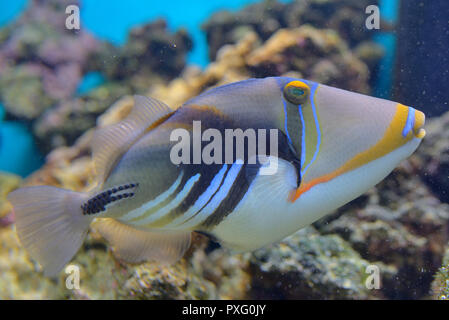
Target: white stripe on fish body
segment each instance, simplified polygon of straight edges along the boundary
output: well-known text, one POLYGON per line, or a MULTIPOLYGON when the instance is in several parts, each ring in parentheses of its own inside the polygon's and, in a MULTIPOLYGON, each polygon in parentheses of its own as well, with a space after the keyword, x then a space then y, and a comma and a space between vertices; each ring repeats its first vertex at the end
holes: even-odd
POLYGON ((124 222, 128 222, 134 219, 139 218, 143 216, 150 210, 157 207, 159 205, 169 197, 173 194, 173 193, 178 187, 181 182, 183 176, 183 172, 181 172, 176 181, 172 184, 173 185, 154 199, 150 201, 145 203, 140 207, 133 210, 120 217, 119 220, 124 222))
POLYGON ((212 197, 218 189, 224 178, 228 165, 224 164, 217 174, 213 178, 208 188, 199 196, 194 205, 189 208, 185 213, 178 217, 168 224, 163 227, 168 229, 172 228, 176 228, 175 229, 192 217, 196 213, 207 204, 207 203, 212 197))
POLYGON ((201 223, 205 220, 218 208, 221 203, 228 195, 230 190, 243 166, 243 160, 237 159, 236 163, 233 163, 226 176, 221 187, 210 201, 208 205, 202 210, 191 218, 179 226, 185 229, 193 228, 201 223))
POLYGON ((168 204, 149 216, 142 217, 138 220, 132 222, 132 224, 142 226, 149 226, 153 222, 163 217, 168 214, 174 209, 182 203, 194 186, 199 179, 201 175, 198 173, 191 177, 185 184, 182 190, 176 195, 174 199, 169 202, 168 204))
POLYGON ((295 168, 290 164, 285 165, 286 161, 280 160, 278 174, 284 175, 284 183, 279 183, 271 188, 271 192, 267 193, 266 188, 275 184, 266 180, 276 176, 265 176, 257 175, 247 194, 235 210, 211 230, 212 234, 222 241, 224 245, 239 251, 255 250, 268 244, 279 241, 298 230, 309 225, 344 204, 350 201, 379 182, 394 169, 401 160, 409 156, 416 148, 421 140, 415 138, 408 143, 386 155, 353 170, 347 172, 327 182, 318 184, 303 194, 293 203, 288 200, 288 195, 294 185, 292 178, 295 168))

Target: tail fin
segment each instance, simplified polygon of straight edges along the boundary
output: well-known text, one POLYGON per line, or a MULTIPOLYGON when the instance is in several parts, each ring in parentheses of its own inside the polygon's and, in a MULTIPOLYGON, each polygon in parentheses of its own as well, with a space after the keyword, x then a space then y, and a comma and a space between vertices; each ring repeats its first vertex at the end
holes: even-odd
POLYGON ((12 203, 15 216, 17 233, 20 241, 32 257, 40 263, 46 276, 54 276, 69 262, 79 249, 88 230, 92 218, 82 214, 81 206, 87 199, 87 194, 75 192, 50 186, 37 186, 35 187, 27 187, 16 190, 9 194, 7 198, 12 203))

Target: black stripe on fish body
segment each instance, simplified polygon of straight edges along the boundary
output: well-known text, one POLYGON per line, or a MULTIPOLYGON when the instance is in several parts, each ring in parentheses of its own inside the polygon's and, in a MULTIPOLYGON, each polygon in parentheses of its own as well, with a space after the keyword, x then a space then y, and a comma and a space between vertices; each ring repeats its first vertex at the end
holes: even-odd
POLYGON ((299 187, 301 182, 301 168, 300 153, 295 150, 293 146, 290 145, 288 139, 284 133, 280 131, 278 138, 278 158, 285 160, 291 163, 295 167, 297 175, 297 187, 299 187))
MULTIPOLYGON (((175 199, 179 192, 181 192, 185 186, 186 182, 192 177, 183 173, 183 170, 179 170, 179 174, 183 174, 183 175, 179 184, 173 192, 160 203, 157 205, 152 207, 147 210, 146 209, 145 215, 149 216, 155 213, 162 208, 166 206, 175 199)), ((157 194, 151 199, 148 201, 151 201, 155 199, 159 196, 164 192, 166 191, 166 189, 157 194)))
POLYGON ((214 165, 187 165, 183 166, 185 173, 186 181, 198 173, 200 173, 200 177, 198 181, 192 188, 187 195, 180 205, 175 208, 168 213, 167 218, 173 220, 187 211, 209 187, 212 181, 223 165, 214 165))
POLYGON ((207 206, 208 206, 210 202, 220 190, 222 187, 226 178, 227 174, 228 174, 231 167, 229 166, 226 170, 220 183, 220 184, 217 189, 211 196, 207 201, 201 208, 198 212, 194 214, 194 216, 190 219, 192 219, 198 214, 207 206))
POLYGON ((224 173, 223 177, 217 189, 209 198, 203 206, 189 218, 186 222, 195 218, 204 208, 208 206, 210 202, 215 196, 219 191, 223 185, 223 184, 230 169, 230 167, 228 167, 224 173))
MULTIPOLYGON (((169 198, 159 205, 163 207, 175 198, 178 193, 182 190, 189 179, 199 173, 200 175, 199 181, 197 182, 189 193, 181 206, 186 209, 193 205, 192 201, 197 199, 209 185, 213 178, 217 174, 225 160, 223 154, 219 164, 205 164, 203 163, 195 164, 193 159, 194 151, 194 145, 193 136, 191 133, 190 138, 190 148, 189 152, 190 156, 189 163, 185 164, 182 162, 176 170, 183 173, 182 179, 179 185, 169 198)), ((225 127, 232 127, 230 121, 226 119, 213 107, 203 107, 195 106, 190 111, 179 107, 166 123, 178 124, 183 123, 192 124, 193 121, 201 121, 201 133, 210 128, 218 129, 222 133, 225 127)), ((201 153, 204 147, 211 142, 206 141, 201 141, 201 153)), ((224 150, 224 141, 222 141, 222 150, 224 150)), ((173 209, 178 211, 178 208, 173 209)))
MULTIPOLYGON (((243 166, 228 193, 219 206, 204 222, 199 225, 199 228, 209 229, 218 224, 232 212, 247 192, 250 185, 258 173, 261 166, 259 162, 252 164, 248 164, 249 155, 245 153, 243 166)), ((186 175, 188 179, 197 173, 201 174, 200 180, 192 189, 183 203, 169 213, 170 221, 187 211, 207 189, 214 177, 222 167, 222 165, 204 165, 183 165, 184 170, 190 173, 186 175)), ((288 143, 287 137, 281 132, 278 136, 278 152, 277 156, 292 163, 295 167, 298 173, 297 183, 300 184, 300 162, 294 151, 288 143)), ((189 220, 194 219, 210 202, 223 186, 223 184, 232 165, 228 165, 228 167, 217 190, 211 195, 207 201, 189 220)), ((233 154, 234 156, 232 160, 236 162, 236 145, 234 142, 233 154)), ((269 138, 265 150, 270 151, 269 138)), ((225 163, 225 155, 223 152, 222 157, 222 163, 225 163)), ((245 138, 245 150, 248 150, 248 145, 245 138)), ((224 139, 223 142, 223 151, 224 149, 224 139)))
MULTIPOLYGON (((231 214, 243 198, 257 175, 262 165, 259 162, 255 164, 244 163, 243 167, 240 171, 226 197, 222 201, 214 212, 203 222, 197 227, 201 230, 209 230, 211 229, 222 221, 230 214, 231 214)), ((278 137, 278 152, 277 157, 290 162, 296 168, 297 174, 297 183, 299 187, 301 181, 300 170, 300 161, 293 149, 289 146, 287 137, 282 132, 278 137)), ((270 150, 268 145, 266 150, 270 150)), ((220 185, 218 192, 222 186, 220 185)), ((222 182, 225 180, 225 176, 222 182)))
MULTIPOLYGON (((213 179, 222 167, 222 164, 226 163, 225 146, 226 141, 222 138, 222 153, 221 164, 193 164, 193 147, 194 143, 191 139, 190 150, 190 164, 181 164, 180 170, 183 174, 182 180, 174 192, 158 206, 149 210, 146 214, 152 214, 162 207, 173 201, 177 194, 183 190, 187 181, 197 174, 200 174, 199 180, 194 185, 180 205, 170 211, 168 214, 161 218, 161 222, 168 223, 181 215, 191 208, 202 194, 207 190, 213 179)), ((220 206, 204 223, 207 227, 218 223, 230 213, 231 213, 243 197, 257 173, 260 166, 259 164, 248 165, 249 156, 245 150, 249 150, 247 138, 244 142, 244 167, 240 172, 229 193, 220 206)), ((201 130, 203 132, 209 128, 218 129, 225 138, 224 129, 237 129, 232 121, 224 120, 212 110, 207 107, 203 108, 196 108, 187 114, 176 113, 168 120, 175 123, 180 122, 187 122, 195 120, 201 120, 201 130)), ((278 156, 292 162, 297 161, 296 156, 288 144, 286 135, 281 132, 278 135, 278 156)), ((214 192, 203 206, 189 220, 195 218, 210 202, 222 187, 231 166, 228 163, 228 167, 218 189, 214 192)), ((236 143, 234 139, 233 148, 233 162, 237 161, 236 143)), ((201 141, 201 151, 210 141, 201 141)), ((270 151, 269 139, 265 150, 270 151)), ((251 128, 238 128, 244 131, 251 128)), ((269 137, 269 130, 267 130, 267 136, 269 137)))
MULTIPOLYGON (((251 184, 254 180, 261 165, 255 164, 244 164, 242 169, 239 172, 231 188, 225 198, 221 202, 215 211, 203 222, 198 226, 200 230, 209 230, 211 229, 225 219, 228 215, 232 213, 237 206, 246 194, 251 184)), ((223 186, 220 186, 219 190, 223 186)))
POLYGON ((302 148, 302 133, 303 131, 301 118, 299 110, 302 107, 295 106, 288 104, 285 108, 286 113, 285 118, 286 116, 286 126, 285 131, 286 129, 289 134, 291 141, 291 147, 297 151, 300 151, 302 148))
POLYGON ((102 192, 94 196, 84 203, 81 207, 83 215, 90 215, 95 214, 106 211, 106 205, 113 203, 119 200, 126 199, 133 197, 135 193, 134 188, 138 187, 139 183, 131 183, 109 189, 102 192), (123 192, 124 190, 129 190, 128 192, 123 192), (129 189, 134 189, 130 191, 129 189), (123 193, 117 194, 119 192, 123 193))
MULTIPOLYGON (((198 199, 209 187, 212 181, 222 167, 225 162, 225 155, 223 151, 219 164, 211 163, 213 164, 193 164, 193 156, 194 152, 193 148, 194 142, 191 134, 190 149, 190 164, 181 164, 181 170, 184 174, 180 184, 173 194, 158 207, 164 206, 173 200, 176 196, 184 187, 188 180, 199 173, 200 175, 199 180, 194 185, 180 205, 173 209, 162 219, 165 221, 170 221, 185 213, 189 208, 193 206, 198 199)), ((178 113, 169 121, 194 121, 201 120, 201 131, 203 132, 210 128, 218 129, 224 137, 224 128, 232 127, 232 123, 226 119, 213 108, 207 107, 195 107, 183 117, 178 113)), ((201 151, 210 142, 206 141, 201 141, 201 151)), ((222 138, 222 150, 225 150, 225 142, 222 138)), ((203 207, 205 207, 217 192, 215 192, 203 207)), ((202 210, 201 208, 194 216, 202 210)), ((221 182, 223 184, 224 177, 221 182)), ((155 209, 151 211, 156 211, 156 207, 155 209)))

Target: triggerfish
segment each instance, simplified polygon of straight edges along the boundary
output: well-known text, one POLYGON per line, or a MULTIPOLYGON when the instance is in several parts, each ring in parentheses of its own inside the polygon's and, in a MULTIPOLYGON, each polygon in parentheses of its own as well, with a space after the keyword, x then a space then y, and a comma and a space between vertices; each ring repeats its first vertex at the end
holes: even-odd
MULTIPOLYGON (((423 113, 402 104, 330 87, 307 80, 282 77, 251 79, 211 89, 190 100, 175 110, 155 99, 136 95, 133 109, 123 121, 97 130, 91 143, 97 183, 86 192, 76 192, 50 186, 25 187, 10 193, 8 197, 15 211, 17 236, 31 256, 41 264, 46 275, 55 275, 71 260, 80 247, 91 223, 111 245, 114 253, 118 258, 135 263, 152 260, 170 264, 181 258, 190 245, 191 233, 195 231, 206 234, 235 252, 254 250, 280 240, 317 220, 360 195, 380 181, 417 148, 425 134, 423 113), (266 130, 266 137, 275 129, 277 139, 257 150, 255 155, 266 153, 265 161, 250 161, 251 155, 225 157, 225 151, 238 151, 235 147, 218 150, 224 144, 215 133, 224 133, 228 128, 246 132, 246 141, 251 137, 250 131, 266 130), (206 161, 201 157, 213 137, 216 143, 211 156, 214 161, 206 161), (173 132, 193 133, 188 139, 173 139, 173 132), (199 124, 203 134, 199 144, 195 144, 195 127, 199 124), (274 161, 277 168, 270 174, 261 172, 274 161), (174 161, 173 155, 179 155, 183 156, 188 161, 174 161)), ((245 142, 245 146, 251 150, 251 143, 245 142)))

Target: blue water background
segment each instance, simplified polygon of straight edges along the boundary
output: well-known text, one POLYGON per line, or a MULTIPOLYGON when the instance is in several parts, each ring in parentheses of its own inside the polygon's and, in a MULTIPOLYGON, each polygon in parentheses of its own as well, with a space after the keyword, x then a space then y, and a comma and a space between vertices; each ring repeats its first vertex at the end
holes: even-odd
POLYGON ((27 0, 14 0, 6 1, 8 0, 3 0, 1 1, 0 2, 0 26, 2 26, 12 21, 23 11, 27 4, 27 0))
MULTIPOLYGON (((382 30, 374 35, 373 40, 385 48, 385 54, 379 64, 379 71, 377 75, 376 84, 372 94, 377 97, 389 99, 391 95, 391 90, 393 82, 394 69, 396 46, 396 37, 394 33, 385 33, 382 30)), ((380 8, 382 19, 391 24, 396 23, 398 19, 399 5, 399 1, 385 0, 380 0, 380 8)))
MULTIPOLYGON (((183 1, 179 0, 163 1, 133 0, 82 0, 80 9, 81 13, 81 26, 86 28, 99 38, 121 45, 126 42, 129 29, 160 17, 167 19, 169 30, 174 31, 182 27, 186 28, 194 40, 194 47, 188 56, 188 63, 204 67, 209 63, 206 36, 200 29, 201 24, 209 18, 212 13, 222 9, 237 10, 246 5, 258 2, 258 0, 231 0, 183 1)), ((42 157, 39 153, 26 125, 18 122, 2 121, 4 112, 0 100, 0 171, 9 171, 25 176, 38 168, 42 163, 42 157)), ((385 46, 387 55, 381 62, 381 70, 374 93, 375 96, 388 98, 390 92, 392 68, 394 59, 394 53, 395 39, 393 34, 381 34, 375 37, 375 41, 385 46)), ((28 0, 15 0, 13 1, 0 1, 0 27, 12 21, 19 16, 27 4, 28 0)), ((77 90, 77 95, 81 95, 104 82, 103 75, 93 72, 85 75, 77 90)), ((392 21, 396 19, 398 1, 392 0, 381 0, 381 7, 382 17, 392 21)), ((292 0, 281 0, 281 2, 289 2, 292 0)))
POLYGON ((31 134, 27 126, 22 123, 14 121, 2 121, 5 113, 2 105, 0 103, 0 171, 12 172, 24 176, 39 168, 43 162, 43 158, 39 152, 31 134))

